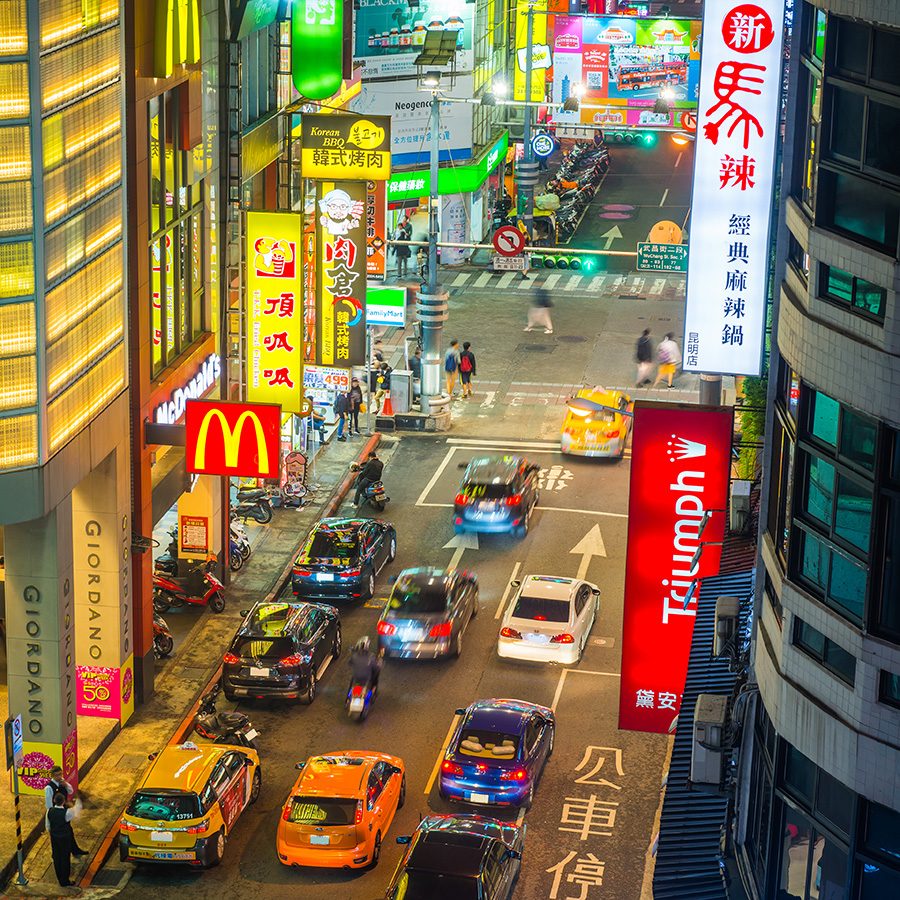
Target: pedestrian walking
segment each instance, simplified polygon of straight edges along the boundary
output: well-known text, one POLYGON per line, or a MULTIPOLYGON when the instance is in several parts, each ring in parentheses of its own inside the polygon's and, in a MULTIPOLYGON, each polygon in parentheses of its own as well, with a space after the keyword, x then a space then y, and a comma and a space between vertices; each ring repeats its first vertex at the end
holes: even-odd
POLYGON ((659 363, 657 376, 652 386, 655 387, 661 380, 666 379, 668 388, 673 388, 676 369, 680 361, 680 352, 672 333, 667 333, 657 348, 657 359, 659 363))
MULTIPOLYGON (((408 271, 408 262, 411 256, 411 247, 407 244, 396 244, 393 249, 398 262, 398 277, 403 277, 407 275, 408 271)), ((411 224, 407 221, 400 226, 397 236, 397 240, 404 241, 410 241, 412 236, 411 224)))
POLYGON ((421 356, 422 352, 420 348, 416 348, 413 355, 409 360, 409 367, 412 374, 412 386, 414 398, 420 395, 421 391, 421 384, 422 362, 421 356))
POLYGON ((463 343, 463 351, 460 353, 459 366, 460 379, 462 387, 462 398, 468 398, 473 396, 472 379, 476 374, 476 361, 475 356, 471 349, 471 343, 467 341, 463 343))
POLYGON ((348 394, 350 422, 349 431, 358 435, 360 434, 359 423, 359 415, 363 405, 363 396, 361 387, 358 378, 354 377, 351 380, 351 386, 348 394))
POLYGON ((460 357, 459 342, 454 339, 450 343, 444 359, 444 367, 446 379, 446 386, 448 396, 452 397, 458 374, 460 357))
POLYGON ((546 334, 553 334, 553 328, 550 313, 553 304, 548 291, 543 287, 538 287, 535 291, 533 300, 529 309, 527 324, 523 330, 529 332, 533 330, 535 326, 543 326, 546 334))
POLYGON ((342 391, 337 391, 333 407, 333 409, 338 418, 337 440, 342 442, 347 440, 344 433, 347 415, 350 410, 350 405, 348 392, 342 391))
POLYGON ((650 330, 645 328, 636 343, 637 376, 635 386, 638 387, 651 383, 650 375, 652 368, 652 343, 650 337, 650 330))
MULTIPOLYGON (((50 810, 53 806, 53 800, 57 794, 62 794, 68 803, 74 793, 74 789, 71 784, 64 780, 62 767, 54 766, 50 772, 50 779, 45 788, 44 796, 45 798, 45 809, 50 810)), ((72 851, 74 855, 79 856, 86 855, 87 852, 78 846, 73 833, 72 838, 72 851)))
POLYGON ((390 378, 392 370, 388 363, 382 361, 376 380, 376 390, 373 401, 376 415, 381 411, 383 400, 387 391, 390 389, 390 378))
POLYGON ((84 855, 85 851, 77 850, 71 822, 80 810, 80 802, 76 801, 74 807, 66 807, 67 795, 59 791, 53 798, 52 805, 46 814, 46 822, 51 844, 51 851, 54 868, 60 886, 66 887, 75 885, 71 880, 71 855, 84 855))

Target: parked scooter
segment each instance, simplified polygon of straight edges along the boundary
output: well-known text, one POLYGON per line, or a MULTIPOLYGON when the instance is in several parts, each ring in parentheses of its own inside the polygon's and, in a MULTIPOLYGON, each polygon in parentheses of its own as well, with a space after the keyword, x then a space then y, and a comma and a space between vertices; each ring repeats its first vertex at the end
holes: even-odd
POLYGON ((153 644, 154 654, 157 659, 166 658, 171 654, 174 648, 174 638, 165 621, 158 613, 154 611, 153 620, 153 644))
POLYGON ((242 523, 236 520, 232 520, 230 524, 229 533, 230 538, 229 555, 229 560, 231 571, 236 571, 240 569, 251 554, 251 546, 245 529, 242 523))
POLYGON ((211 573, 216 561, 214 557, 206 563, 202 578, 206 589, 202 595, 195 595, 185 583, 157 574, 153 575, 153 607, 156 612, 163 613, 172 608, 177 608, 187 605, 208 605, 213 612, 220 613, 225 609, 224 585, 211 573))
POLYGON ((271 521, 273 514, 269 493, 264 489, 259 488, 247 491, 238 491, 237 496, 237 505, 232 508, 232 516, 236 518, 252 518, 261 524, 265 524, 271 521))
POLYGON ((218 682, 211 691, 202 697, 193 723, 194 731, 201 736, 217 743, 257 748, 255 740, 259 734, 246 714, 235 712, 217 712, 216 701, 222 687, 218 682))

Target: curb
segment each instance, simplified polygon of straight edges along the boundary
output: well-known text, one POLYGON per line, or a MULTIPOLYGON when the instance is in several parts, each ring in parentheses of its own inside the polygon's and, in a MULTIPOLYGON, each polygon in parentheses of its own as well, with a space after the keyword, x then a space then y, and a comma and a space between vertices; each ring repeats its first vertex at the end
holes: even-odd
MULTIPOLYGON (((82 888, 89 887, 97 873, 111 855, 119 830, 119 817, 117 816, 78 882, 78 886, 82 888)), ((215 684, 221 678, 222 666, 220 662, 211 678, 199 692, 188 711, 176 728, 169 741, 170 745, 182 742, 193 726, 193 721, 201 699, 215 684)), ((349 471, 333 490, 322 512, 321 517, 332 516, 340 506, 349 491, 354 479, 349 471)), ((276 598, 283 588, 290 576, 294 560, 291 559, 276 580, 275 587, 266 596, 265 601, 270 602, 276 598)), ((380 432, 374 432, 357 455, 356 461, 362 459, 378 445, 382 436, 380 432)))

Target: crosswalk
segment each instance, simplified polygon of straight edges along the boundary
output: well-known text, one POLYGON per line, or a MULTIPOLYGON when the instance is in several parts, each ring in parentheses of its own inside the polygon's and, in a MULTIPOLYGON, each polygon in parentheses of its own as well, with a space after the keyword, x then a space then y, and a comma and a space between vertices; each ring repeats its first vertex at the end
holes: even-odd
POLYGON ((533 270, 528 278, 523 278, 519 272, 500 273, 471 271, 458 273, 454 276, 449 276, 446 285, 453 294, 460 295, 474 290, 505 291, 529 291, 537 286, 555 293, 564 292, 611 295, 625 297, 660 299, 684 299, 685 277, 678 274, 656 275, 622 274, 602 274, 591 276, 572 271, 551 271, 543 270, 533 270))

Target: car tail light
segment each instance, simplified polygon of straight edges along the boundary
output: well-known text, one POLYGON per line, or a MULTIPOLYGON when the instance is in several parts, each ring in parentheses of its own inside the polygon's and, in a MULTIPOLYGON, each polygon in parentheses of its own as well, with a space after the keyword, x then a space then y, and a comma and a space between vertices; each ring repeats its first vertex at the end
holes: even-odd
POLYGON ((611 439, 613 438, 617 438, 620 436, 620 432, 617 428, 616 430, 612 430, 607 432, 606 437, 611 439))
POLYGON ((357 825, 361 823, 363 819, 363 803, 360 799, 357 803, 355 818, 355 822, 357 825))
POLYGON ((211 820, 207 819, 196 825, 189 826, 185 829, 187 834, 203 834, 209 829, 210 821, 211 820))
POLYGON ((565 644, 570 644, 574 643, 574 638, 571 634, 567 633, 563 633, 555 635, 550 639, 550 643, 565 644))
POLYGON ((462 524, 463 519, 459 517, 455 517, 454 522, 457 526, 458 525, 462 524))
POLYGON ((339 577, 347 578, 348 577, 359 577, 361 574, 361 568, 355 568, 353 569, 349 569, 339 573, 339 577))
POLYGON ((503 627, 500 632, 500 636, 506 638, 521 640, 522 636, 520 632, 512 628, 508 627, 503 627))
POLYGON ((364 689, 362 685, 353 685, 350 692, 352 697, 358 698, 363 696, 364 689))
POLYGON ((293 654, 280 659, 279 664, 284 667, 293 667, 301 665, 305 658, 299 654, 293 654))
POLYGON ((463 776, 463 770, 461 766, 449 760, 445 759, 442 763, 442 771, 447 774, 457 776, 463 776))
POLYGON ((281 818, 285 821, 289 821, 292 804, 293 803, 289 802, 283 807, 281 818))
POLYGON ((223 663, 231 665, 237 664, 240 662, 240 658, 235 654, 230 652, 226 652, 223 656, 223 663))
POLYGON ((137 826, 129 822, 123 817, 120 821, 120 830, 127 832, 133 832, 137 831, 137 826))
POLYGON ((386 621, 379 621, 377 625, 377 634, 384 636, 388 636, 393 635, 396 631, 396 626, 386 621))
POLYGON ((521 494, 514 494, 510 496, 505 498, 505 502, 507 506, 517 506, 521 504, 522 500, 521 494))
POLYGON ((460 505, 466 505, 469 501, 467 496, 463 493, 458 493, 455 498, 455 504, 460 505))
POLYGON ((429 632, 429 637, 434 638, 445 638, 451 636, 452 626, 451 622, 445 622, 432 626, 429 632))
POLYGON ((524 781, 527 777, 527 772, 522 769, 517 769, 515 770, 506 770, 501 773, 501 780, 514 781, 524 781))
POLYGON ((293 572, 296 575, 303 577, 310 577, 312 573, 310 569, 297 567, 295 565, 293 572))

